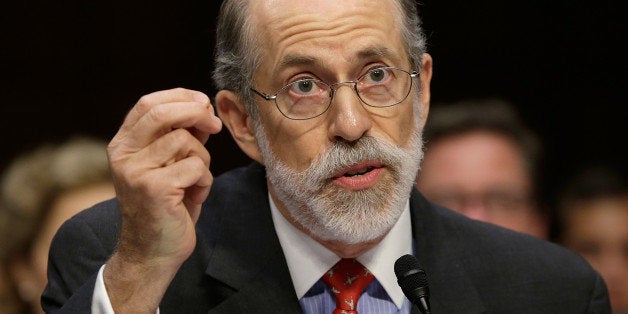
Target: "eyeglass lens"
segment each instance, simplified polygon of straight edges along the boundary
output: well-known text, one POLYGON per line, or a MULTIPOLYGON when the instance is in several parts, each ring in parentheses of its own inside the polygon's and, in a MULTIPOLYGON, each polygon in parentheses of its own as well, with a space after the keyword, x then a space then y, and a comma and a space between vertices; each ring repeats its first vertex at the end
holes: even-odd
POLYGON ((294 119, 308 119, 319 115, 326 111, 330 104, 336 88, 343 84, 355 84, 355 90, 362 102, 369 106, 376 107, 387 107, 395 105, 403 101, 410 92, 412 81, 411 74, 400 69, 385 67, 373 69, 360 77, 355 81, 335 83, 330 85, 322 81, 314 79, 308 79, 298 80, 285 86, 277 92, 276 103, 279 110, 287 117, 294 119))

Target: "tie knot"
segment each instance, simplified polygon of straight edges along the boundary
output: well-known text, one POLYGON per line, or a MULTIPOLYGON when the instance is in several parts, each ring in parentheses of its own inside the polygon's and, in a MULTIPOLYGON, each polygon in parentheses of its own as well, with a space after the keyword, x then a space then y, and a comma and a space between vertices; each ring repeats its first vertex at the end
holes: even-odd
POLYGON ((322 278, 334 295, 336 299, 336 309, 333 314, 346 313, 357 313, 357 303, 360 296, 366 287, 371 283, 374 278, 373 274, 355 259, 342 259, 332 267, 322 278))

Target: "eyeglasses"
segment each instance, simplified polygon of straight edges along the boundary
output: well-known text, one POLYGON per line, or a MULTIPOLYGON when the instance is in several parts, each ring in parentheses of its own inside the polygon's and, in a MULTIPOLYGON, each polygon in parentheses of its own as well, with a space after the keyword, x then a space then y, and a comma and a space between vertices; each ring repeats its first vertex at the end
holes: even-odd
POLYGON ((520 192, 501 190, 490 190, 482 193, 474 194, 469 194, 461 192, 450 191, 446 192, 436 192, 432 191, 428 197, 432 201, 440 205, 454 210, 463 212, 467 207, 473 204, 482 206, 493 215, 511 215, 517 211, 524 207, 531 206, 533 202, 532 198, 528 194, 520 192))
POLYGON ((409 94, 412 86, 412 78, 420 76, 416 70, 411 73, 401 69, 392 67, 378 67, 370 70, 355 80, 330 84, 314 79, 301 79, 290 83, 282 87, 273 95, 266 94, 251 87, 251 90, 268 101, 274 100, 279 111, 287 118, 294 120, 305 120, 314 118, 323 114, 329 108, 338 85, 353 84, 354 89, 361 102, 371 107, 381 108, 394 106, 404 101, 409 94))

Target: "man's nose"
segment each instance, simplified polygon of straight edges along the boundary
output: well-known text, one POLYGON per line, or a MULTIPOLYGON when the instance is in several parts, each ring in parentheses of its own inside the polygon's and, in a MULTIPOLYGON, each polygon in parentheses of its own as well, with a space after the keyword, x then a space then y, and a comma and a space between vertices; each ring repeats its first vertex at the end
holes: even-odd
POLYGON ((329 133, 332 141, 336 138, 341 138, 347 141, 354 141, 362 137, 372 126, 372 121, 369 113, 364 106, 358 96, 354 88, 355 83, 349 82, 347 83, 340 83, 333 87, 333 93, 330 116, 328 116, 330 120, 329 133))

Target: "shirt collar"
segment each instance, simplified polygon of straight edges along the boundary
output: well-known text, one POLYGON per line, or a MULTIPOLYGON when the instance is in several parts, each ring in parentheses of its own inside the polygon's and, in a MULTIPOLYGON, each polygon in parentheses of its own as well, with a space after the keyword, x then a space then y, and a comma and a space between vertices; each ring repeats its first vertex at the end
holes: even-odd
MULTIPOLYGON (((275 229, 284 253, 297 297, 301 299, 307 292, 340 258, 333 252, 298 229, 286 220, 277 208, 270 195, 269 196, 271 211, 275 229)), ((409 207, 409 201, 407 201, 403 212, 399 219, 382 241, 370 250, 357 258, 375 277, 386 291, 389 296, 398 308, 401 308, 405 297, 397 282, 394 272, 394 263, 399 256, 412 253, 411 221, 409 207)))

